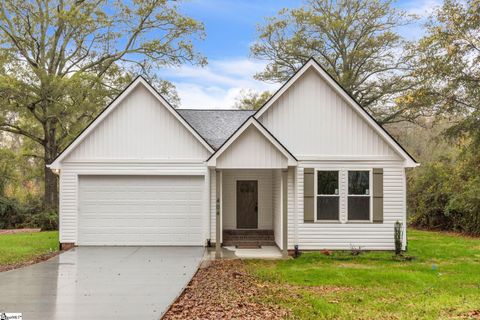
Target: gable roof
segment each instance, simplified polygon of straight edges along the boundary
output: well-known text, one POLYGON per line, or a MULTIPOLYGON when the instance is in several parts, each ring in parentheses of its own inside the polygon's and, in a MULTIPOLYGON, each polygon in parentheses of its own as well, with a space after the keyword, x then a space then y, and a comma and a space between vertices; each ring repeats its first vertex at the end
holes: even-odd
POLYGON ((215 153, 211 155, 207 162, 208 166, 212 166, 216 161, 229 147, 237 138, 241 136, 244 131, 250 127, 253 126, 279 151, 287 158, 289 166, 295 166, 297 163, 297 159, 291 154, 289 150, 278 141, 257 119, 251 116, 227 139, 215 153))
POLYGON ((257 120, 293 85, 306 71, 312 68, 321 76, 323 80, 335 90, 360 116, 364 120, 387 142, 387 144, 407 161, 407 166, 414 167, 419 165, 417 161, 404 149, 397 140, 377 122, 375 118, 371 115, 345 90, 320 64, 312 57, 286 82, 274 93, 254 115, 257 120))
POLYGON ((246 129, 252 122, 270 140, 278 144, 280 149, 296 160, 293 156, 258 120, 279 98, 294 83, 308 70, 312 68, 317 71, 322 78, 379 134, 389 145, 407 161, 407 166, 418 166, 417 162, 364 108, 334 79, 327 72, 314 58, 310 58, 287 82, 283 84, 267 102, 257 111, 250 110, 186 109, 175 109, 143 77, 139 76, 116 97, 53 161, 48 167, 54 169, 59 168, 60 163, 104 118, 108 116, 124 98, 140 84, 146 87, 195 137, 204 147, 212 153, 209 160, 217 154, 223 146, 230 143, 238 137, 237 133, 246 129))
POLYGON ((138 76, 101 112, 97 116, 87 127, 83 129, 80 133, 47 167, 54 169, 60 168, 60 162, 69 154, 117 107, 132 91, 140 85, 144 86, 155 98, 157 98, 166 109, 171 112, 174 117, 190 132, 206 149, 212 153, 215 151, 212 147, 169 103, 162 96, 148 81, 141 76, 138 76))
POLYGON ((227 110, 203 109, 176 109, 179 114, 211 145, 214 149, 218 149, 249 117, 256 112, 253 110, 245 110, 231 109, 227 110))

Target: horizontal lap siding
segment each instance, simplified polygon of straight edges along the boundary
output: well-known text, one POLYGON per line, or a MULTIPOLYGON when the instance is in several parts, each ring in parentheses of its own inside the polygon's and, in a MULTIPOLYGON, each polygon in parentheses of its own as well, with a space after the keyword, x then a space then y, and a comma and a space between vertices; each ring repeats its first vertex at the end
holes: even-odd
POLYGON ((73 170, 62 170, 60 176, 60 195, 59 204, 60 216, 59 220, 60 240, 61 243, 72 243, 76 242, 77 222, 77 176, 73 170))
MULTIPOLYGON (((369 223, 350 223, 346 221, 346 212, 345 208, 341 207, 341 214, 345 215, 342 219, 344 223, 304 223, 303 218, 303 169, 299 167, 298 186, 298 214, 289 212, 289 230, 294 230, 294 220, 296 219, 298 226, 298 240, 296 241, 289 236, 289 248, 293 249, 294 244, 298 244, 301 250, 335 249, 340 250, 348 250, 354 247, 369 250, 394 250, 393 234, 395 221, 402 221, 405 227, 406 216, 405 198, 404 194, 405 188, 404 168, 398 165, 370 164, 337 165, 345 169, 363 167, 384 167, 384 222, 379 224, 369 223)), ((323 165, 318 164, 312 165, 302 164, 306 167, 320 167, 323 165)))

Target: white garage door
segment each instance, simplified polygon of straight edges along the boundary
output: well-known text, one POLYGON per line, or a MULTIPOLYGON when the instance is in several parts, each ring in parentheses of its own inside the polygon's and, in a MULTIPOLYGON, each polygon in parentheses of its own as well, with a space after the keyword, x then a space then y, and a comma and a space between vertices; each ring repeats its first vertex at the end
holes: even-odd
POLYGON ((205 215, 203 208, 203 194, 204 178, 199 176, 79 176, 79 216, 78 245, 204 245, 205 215))

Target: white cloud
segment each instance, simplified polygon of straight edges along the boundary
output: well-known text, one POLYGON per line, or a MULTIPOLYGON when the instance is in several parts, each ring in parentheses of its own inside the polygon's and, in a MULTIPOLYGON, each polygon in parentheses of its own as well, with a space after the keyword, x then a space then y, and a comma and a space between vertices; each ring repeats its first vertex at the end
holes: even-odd
POLYGON ((207 108, 218 109, 233 108, 234 103, 236 98, 242 89, 247 89, 259 91, 269 90, 274 92, 281 84, 270 84, 252 79, 255 73, 264 69, 265 64, 257 61, 239 58, 240 59, 220 60, 211 60, 207 66, 203 68, 188 66, 182 66, 178 68, 163 70, 160 75, 163 78, 169 80, 174 83, 180 96, 182 108, 207 108))
POLYGON ((413 1, 409 2, 405 5, 405 9, 406 9, 408 13, 418 15, 421 19, 426 18, 432 14, 434 10, 440 6, 441 6, 442 2, 441 0, 424 0, 420 1, 413 1))

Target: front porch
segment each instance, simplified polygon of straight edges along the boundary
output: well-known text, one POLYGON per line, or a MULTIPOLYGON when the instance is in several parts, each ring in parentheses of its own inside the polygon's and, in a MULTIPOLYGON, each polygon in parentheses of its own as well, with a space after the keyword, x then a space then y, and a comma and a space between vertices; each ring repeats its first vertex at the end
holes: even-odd
POLYGON ((212 183, 216 186, 211 191, 216 202, 210 207, 215 209, 215 241, 217 254, 220 254, 222 244, 232 245, 236 247, 244 245, 259 246, 272 244, 278 247, 284 255, 288 254, 288 174, 298 164, 294 156, 267 130, 254 117, 250 117, 216 152, 207 162, 208 166, 214 173, 212 183))
POLYGON ((287 177, 288 171, 284 169, 223 169, 215 171, 216 181, 216 244, 217 252, 223 252, 223 256, 228 255, 224 250, 219 250, 222 246, 228 250, 235 252, 235 256, 250 256, 253 249, 268 249, 267 255, 273 257, 280 253, 287 256, 287 216, 288 212, 287 207, 287 177))

